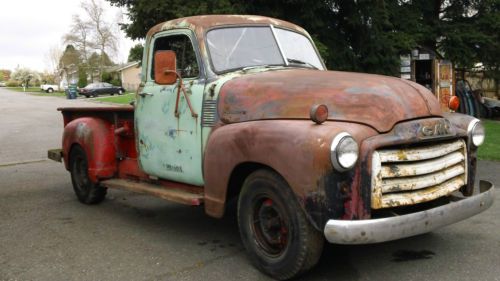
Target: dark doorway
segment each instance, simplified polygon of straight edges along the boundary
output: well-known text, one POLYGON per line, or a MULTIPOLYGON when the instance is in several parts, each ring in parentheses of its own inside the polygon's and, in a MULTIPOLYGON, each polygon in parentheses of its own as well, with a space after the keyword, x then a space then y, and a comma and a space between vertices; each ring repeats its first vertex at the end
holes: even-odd
POLYGON ((433 84, 432 65, 432 60, 416 60, 415 63, 415 78, 417 83, 422 85, 432 91, 433 84))

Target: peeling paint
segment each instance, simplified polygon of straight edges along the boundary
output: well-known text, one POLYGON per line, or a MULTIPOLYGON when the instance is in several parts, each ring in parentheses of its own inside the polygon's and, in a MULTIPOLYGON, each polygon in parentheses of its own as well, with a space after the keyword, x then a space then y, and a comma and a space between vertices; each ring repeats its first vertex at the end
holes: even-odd
POLYGON ((464 140, 457 140, 450 142, 440 143, 416 148, 379 150, 373 155, 372 192, 372 208, 386 208, 400 206, 411 205, 432 200, 451 193, 465 185, 467 176, 465 168, 466 164, 466 146, 464 140), (409 154, 411 159, 407 161, 409 154))
POLYGON ((221 120, 225 123, 233 123, 265 119, 310 119, 309 112, 311 106, 315 104, 325 104, 329 110, 328 120, 361 123, 370 126, 380 132, 386 132, 392 129, 394 125, 402 120, 407 120, 441 115, 440 105, 431 93, 423 97, 415 93, 416 90, 399 79, 374 75, 329 71, 323 71, 299 69, 289 69, 276 71, 268 71, 237 77, 225 83, 220 91, 218 110, 221 120), (427 99, 432 106, 430 111, 426 104, 427 99), (380 83, 385 81, 388 85, 381 87, 380 83))

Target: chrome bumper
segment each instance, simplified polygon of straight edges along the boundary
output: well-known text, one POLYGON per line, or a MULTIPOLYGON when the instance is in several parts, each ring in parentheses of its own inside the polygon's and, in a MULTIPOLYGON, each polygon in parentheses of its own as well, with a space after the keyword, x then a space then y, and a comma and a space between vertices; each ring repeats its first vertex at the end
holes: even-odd
POLYGON ((363 220, 329 220, 324 229, 324 234, 326 238, 330 243, 341 244, 365 244, 376 243, 399 239, 429 232, 441 227, 466 219, 484 211, 493 205, 494 198, 494 188, 493 184, 487 181, 480 181, 480 193, 476 195, 452 202, 442 206, 420 212, 387 218, 363 220))

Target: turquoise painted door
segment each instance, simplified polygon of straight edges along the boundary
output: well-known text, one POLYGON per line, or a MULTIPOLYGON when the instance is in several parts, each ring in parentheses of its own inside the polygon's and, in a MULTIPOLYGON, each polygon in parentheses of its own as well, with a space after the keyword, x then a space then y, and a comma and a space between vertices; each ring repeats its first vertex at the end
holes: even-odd
POLYGON ((139 154, 139 163, 142 170, 151 176, 196 185, 203 185, 201 142, 202 138, 200 120, 201 111, 203 99, 204 83, 197 53, 193 47, 193 36, 190 31, 160 32, 151 41, 148 60, 148 67, 145 73, 146 79, 144 87, 137 98, 135 116, 136 137, 139 154), (183 83, 194 111, 199 117, 193 117, 184 96, 181 91, 179 102, 179 117, 174 116, 179 82, 172 85, 158 85, 154 80, 154 64, 153 59, 154 53, 159 50, 172 50, 176 52, 178 73, 183 77, 183 83))

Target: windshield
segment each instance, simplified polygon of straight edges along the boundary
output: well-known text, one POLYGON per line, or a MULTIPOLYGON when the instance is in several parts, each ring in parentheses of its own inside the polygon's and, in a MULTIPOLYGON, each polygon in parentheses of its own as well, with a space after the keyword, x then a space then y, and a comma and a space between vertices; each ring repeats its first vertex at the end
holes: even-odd
POLYGON ((275 28, 276 39, 270 26, 263 26, 259 27, 235 27, 215 29, 207 32, 207 42, 213 66, 216 72, 222 72, 230 70, 256 66, 289 65, 323 69, 321 62, 312 44, 308 38, 298 33, 282 29, 275 28), (280 46, 282 48, 283 56, 280 50, 280 46))
POLYGON ((285 55, 288 60, 297 60, 305 62, 312 65, 318 69, 323 69, 322 64, 312 44, 308 38, 298 33, 287 30, 276 28, 275 30, 276 36, 285 55))

